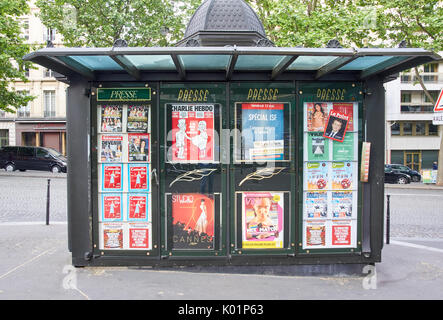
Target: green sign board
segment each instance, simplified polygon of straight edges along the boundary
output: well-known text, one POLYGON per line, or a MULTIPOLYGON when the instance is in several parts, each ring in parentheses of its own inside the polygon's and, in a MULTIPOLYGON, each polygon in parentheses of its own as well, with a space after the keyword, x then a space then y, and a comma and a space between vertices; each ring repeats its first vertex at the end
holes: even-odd
POLYGON ((151 101, 151 88, 97 88, 97 101, 151 101))

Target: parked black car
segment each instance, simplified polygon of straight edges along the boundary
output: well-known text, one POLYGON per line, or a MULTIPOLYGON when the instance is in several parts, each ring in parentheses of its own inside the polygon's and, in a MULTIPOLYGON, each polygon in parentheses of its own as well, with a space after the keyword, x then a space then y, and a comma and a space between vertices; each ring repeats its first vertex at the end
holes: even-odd
POLYGON ((392 168, 393 170, 398 171, 402 173, 406 174, 410 176, 412 180, 412 182, 420 182, 421 180, 421 174, 418 172, 409 168, 410 167, 400 164, 386 164, 386 166, 388 166, 392 168))
POLYGON ((393 170, 390 166, 386 165, 385 166, 384 171, 385 183, 410 184, 411 180, 411 176, 408 175, 396 170, 393 170))
POLYGON ((24 171, 29 170, 52 171, 53 173, 66 172, 67 170, 67 158, 54 149, 42 147, 14 146, 6 146, 0 149, 0 168, 3 168, 7 171, 13 171, 17 170, 24 171))

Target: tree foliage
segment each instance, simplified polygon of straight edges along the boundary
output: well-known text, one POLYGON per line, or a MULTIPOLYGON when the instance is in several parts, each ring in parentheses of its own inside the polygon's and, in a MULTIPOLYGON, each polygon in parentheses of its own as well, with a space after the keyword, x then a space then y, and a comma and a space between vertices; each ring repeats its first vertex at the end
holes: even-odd
POLYGON ((166 46, 180 39, 186 22, 184 19, 198 6, 195 0, 182 1, 178 2, 165 0, 39 0, 35 3, 40 9, 40 18, 47 27, 55 29, 63 36, 64 45, 70 47, 82 46, 97 47, 111 47, 117 39, 123 39, 131 46, 166 46))
POLYGON ((23 61, 22 57, 29 52, 30 47, 24 43, 24 38, 21 37, 22 26, 19 17, 30 12, 26 0, 0 0, 0 109, 10 112, 16 112, 11 108, 18 108, 28 103, 33 97, 15 91, 10 85, 11 81, 16 80, 26 81, 25 72, 25 68, 31 68, 31 63, 23 61))

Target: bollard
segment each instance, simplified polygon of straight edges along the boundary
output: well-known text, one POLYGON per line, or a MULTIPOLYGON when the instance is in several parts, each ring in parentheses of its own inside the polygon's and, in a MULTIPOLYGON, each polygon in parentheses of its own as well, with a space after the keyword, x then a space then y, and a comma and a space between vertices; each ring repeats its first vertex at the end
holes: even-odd
POLYGON ((386 222, 386 244, 389 244, 390 242, 390 195, 387 195, 387 205, 386 222))
POLYGON ((50 207, 50 179, 48 179, 47 182, 47 194, 46 211, 46 225, 49 225, 50 207))

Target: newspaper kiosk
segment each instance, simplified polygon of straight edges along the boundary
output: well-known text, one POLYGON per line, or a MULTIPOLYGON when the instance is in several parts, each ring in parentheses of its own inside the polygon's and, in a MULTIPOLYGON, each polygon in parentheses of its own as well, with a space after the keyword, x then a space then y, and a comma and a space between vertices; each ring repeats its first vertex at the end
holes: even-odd
MULTIPOLYGON (((255 14, 234 16, 247 24, 252 30, 239 29, 237 23, 209 23, 201 16, 222 19, 203 4, 191 20, 184 40, 175 47, 132 48, 119 41, 113 48, 45 48, 30 54, 25 58, 60 74, 59 79, 67 83, 68 214, 69 248, 74 266, 159 266, 188 265, 367 264, 380 262, 383 239, 385 97, 383 83, 396 77, 400 71, 441 58, 434 53, 421 49, 346 49, 332 42, 325 48, 278 48, 267 40, 262 26, 255 14)), ((252 11, 243 1, 235 1, 240 5, 252 11)))

